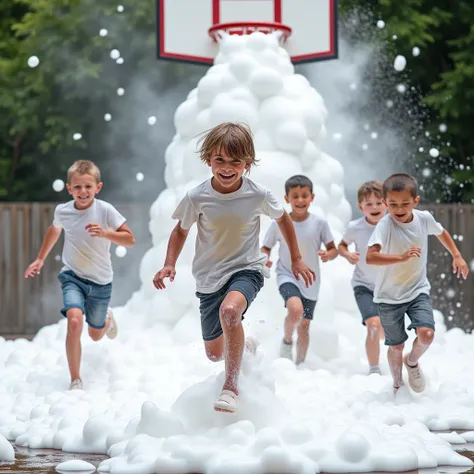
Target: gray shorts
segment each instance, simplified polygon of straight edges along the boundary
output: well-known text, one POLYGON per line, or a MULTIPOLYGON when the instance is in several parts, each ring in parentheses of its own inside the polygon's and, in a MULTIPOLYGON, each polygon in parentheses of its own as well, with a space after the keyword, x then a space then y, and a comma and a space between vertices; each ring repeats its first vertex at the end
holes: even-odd
POLYGON ((353 289, 357 305, 362 316, 362 324, 365 325, 365 321, 370 318, 375 316, 379 316, 379 310, 377 304, 373 300, 374 296, 373 291, 368 288, 364 286, 357 286, 353 289))
POLYGON ((392 346, 403 344, 408 338, 405 328, 404 321, 406 312, 412 323, 408 327, 409 330, 419 327, 425 327, 435 330, 433 311, 430 296, 423 293, 410 302, 399 304, 394 304, 378 303, 378 307, 380 312, 381 321, 385 334, 385 345, 392 346))
POLYGON ((220 306, 229 292, 234 291, 238 291, 243 294, 247 301, 247 307, 243 314, 247 311, 250 305, 264 284, 264 277, 259 271, 251 270, 243 270, 233 274, 226 284, 216 292, 207 294, 196 292, 196 296, 200 299, 201 324, 203 341, 211 341, 216 339, 223 334, 220 319, 220 306))
POLYGON ((292 297, 297 297, 301 300, 303 308, 303 315, 304 319, 312 320, 313 318, 315 307, 317 302, 315 300, 311 300, 304 297, 303 296, 299 288, 294 284, 289 282, 285 282, 279 287, 279 291, 285 302, 285 307, 288 300, 292 297))

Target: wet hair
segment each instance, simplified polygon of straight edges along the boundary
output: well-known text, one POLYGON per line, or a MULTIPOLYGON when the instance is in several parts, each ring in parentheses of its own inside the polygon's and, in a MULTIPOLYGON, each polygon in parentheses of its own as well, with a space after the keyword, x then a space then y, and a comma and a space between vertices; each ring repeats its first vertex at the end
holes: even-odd
POLYGON ((285 186, 285 194, 288 195, 290 190, 294 188, 301 187, 307 187, 309 188, 311 193, 313 193, 313 184, 311 180, 307 177, 303 175, 296 175, 291 177, 286 181, 285 186))
POLYGON ((360 186, 357 193, 358 201, 360 204, 366 198, 374 194, 376 197, 382 198, 382 193, 383 183, 378 181, 373 180, 366 182, 360 186))
POLYGON ((395 174, 386 179, 383 185, 383 196, 385 200, 389 192, 399 192, 407 190, 410 193, 411 197, 416 198, 418 195, 418 184, 415 178, 407 174, 399 173, 400 174, 395 174))
POLYGON ((67 183, 71 185, 71 179, 74 174, 83 175, 90 175, 95 178, 97 184, 101 181, 101 174, 99 168, 92 161, 88 160, 76 160, 67 171, 67 183))
POLYGON ((249 127, 239 123, 225 122, 204 133, 198 141, 200 157, 203 162, 210 160, 214 152, 219 151, 223 152, 230 158, 252 165, 257 163, 252 133, 249 127))

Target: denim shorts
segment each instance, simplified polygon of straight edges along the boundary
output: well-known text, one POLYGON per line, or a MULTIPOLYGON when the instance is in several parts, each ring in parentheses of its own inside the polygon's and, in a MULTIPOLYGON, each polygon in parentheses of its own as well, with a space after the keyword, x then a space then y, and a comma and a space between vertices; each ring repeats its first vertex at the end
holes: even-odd
POLYGON ((315 307, 317 302, 315 300, 311 300, 304 297, 303 296, 299 288, 294 284, 289 282, 285 282, 279 287, 279 291, 285 302, 285 308, 288 300, 293 297, 297 297, 301 300, 303 307, 303 315, 304 319, 312 320, 313 318, 315 307))
POLYGON ((80 309, 86 316, 86 321, 89 326, 95 329, 101 329, 105 327, 107 312, 111 297, 112 288, 112 284, 100 285, 89 280, 78 277, 74 272, 68 270, 59 273, 58 278, 61 284, 63 294, 64 308, 60 311, 66 318, 68 309, 76 308, 80 309))
POLYGON ((368 288, 364 286, 357 286, 353 289, 357 305, 362 316, 362 324, 365 325, 365 321, 370 318, 375 316, 379 316, 379 310, 377 304, 373 300, 374 296, 373 291, 368 288))
POLYGON ((411 320, 408 330, 419 327, 426 327, 434 330, 435 326, 432 306, 430 296, 426 294, 422 293, 412 301, 400 304, 394 304, 378 303, 381 321, 385 334, 385 345, 392 346, 403 344, 408 338, 405 328, 405 312, 411 320))
POLYGON ((223 334, 220 319, 220 306, 229 292, 233 291, 237 291, 243 294, 247 301, 247 307, 243 314, 245 313, 256 296, 264 284, 264 277, 259 271, 251 270, 243 270, 233 274, 225 285, 216 292, 207 294, 196 292, 196 296, 200 299, 201 324, 203 341, 211 341, 216 339, 223 334))

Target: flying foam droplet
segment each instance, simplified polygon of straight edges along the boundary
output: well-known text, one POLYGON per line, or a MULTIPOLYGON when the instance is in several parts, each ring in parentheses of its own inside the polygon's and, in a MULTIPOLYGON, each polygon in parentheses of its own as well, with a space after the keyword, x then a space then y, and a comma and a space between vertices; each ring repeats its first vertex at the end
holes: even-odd
POLYGON ((419 151, 418 149, 419 152, 424 152, 424 147, 419 147, 419 151))
POLYGON ((334 141, 341 141, 342 137, 342 134, 340 133, 334 133, 333 136, 334 141))
POLYGON ((444 124, 440 124, 439 127, 440 132, 444 133, 446 132, 448 128, 446 124, 442 123, 444 124))
POLYGON ((393 35, 392 38, 393 40, 397 40, 398 38, 398 36, 397 35, 393 35))
POLYGON ((127 252, 127 251, 126 247, 122 246, 117 246, 115 250, 115 253, 117 257, 122 258, 126 256, 127 252))
POLYGON ((122 13, 124 10, 124 6, 122 5, 118 5, 117 8, 117 12, 122 13))
POLYGON ((30 68, 36 68, 39 64, 40 62, 38 57, 36 56, 32 56, 28 59, 27 63, 30 68))
POLYGON ((378 138, 378 133, 376 132, 372 132, 371 134, 371 138, 375 140, 376 139, 378 138))
POLYGON ((383 29, 385 26, 385 22, 382 20, 378 20, 377 23, 377 27, 381 29, 383 29))
POLYGON ((116 62, 116 63, 120 65, 124 63, 124 59, 121 57, 117 59, 116 62))
POLYGON ((427 177, 431 176, 432 172, 431 169, 427 168, 424 168, 422 172, 422 175, 425 177, 427 177))
POLYGON ((117 59, 120 57, 120 53, 119 50, 115 49, 113 49, 112 51, 111 49, 110 56, 111 58, 116 60, 117 59))
POLYGON ((357 84, 353 83, 350 84, 350 89, 352 90, 356 90, 357 88, 357 84))
POLYGON ((430 156, 434 158, 437 158, 439 156, 439 152, 438 149, 434 148, 431 148, 429 152, 430 156))
POLYGON ((405 57, 401 55, 397 55, 394 61, 394 68, 395 70, 400 72, 404 70, 406 66, 407 62, 406 58, 405 57))
POLYGON ((395 103, 391 100, 388 100, 386 101, 386 105, 388 108, 392 108, 394 104, 395 103))
POLYGON ((76 141, 81 139, 82 138, 82 134, 80 133, 74 133, 73 136, 73 140, 75 140, 76 141))
POLYGON ((110 113, 106 113, 104 116, 104 120, 108 122, 109 121, 111 121, 112 117, 110 113))
POLYGON ((368 123, 364 125, 364 130, 369 131, 370 129, 370 123, 369 125, 368 123))
POLYGON ((148 119, 148 124, 150 125, 155 125, 157 120, 155 116, 150 116, 148 119))
POLYGON ((144 174, 140 172, 139 171, 136 175, 136 180, 140 182, 144 180, 144 174))
POLYGON ((122 96, 124 95, 125 91, 123 88, 118 88, 117 91, 117 95, 122 96))
POLYGON ((420 48, 415 46, 416 47, 413 47, 412 51, 412 55, 415 57, 419 56, 421 51, 420 52, 420 48))
POLYGON ((64 188, 65 185, 63 180, 59 179, 57 179, 53 182, 52 186, 54 191, 59 192, 61 192, 64 188))
POLYGON ((108 30, 104 28, 102 28, 101 30, 100 28, 99 35, 102 37, 104 37, 108 35, 108 30))
POLYGON ((406 91, 406 86, 403 84, 398 84, 397 87, 397 91, 400 93, 405 93, 406 91))
POLYGON ((367 144, 363 144, 362 146, 362 150, 366 151, 367 149, 368 151, 368 145, 367 144))

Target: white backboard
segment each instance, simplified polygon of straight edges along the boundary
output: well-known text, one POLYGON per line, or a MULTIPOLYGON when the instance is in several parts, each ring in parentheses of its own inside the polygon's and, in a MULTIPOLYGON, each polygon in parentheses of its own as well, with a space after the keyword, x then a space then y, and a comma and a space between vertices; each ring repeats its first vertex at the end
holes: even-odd
POLYGON ((217 24, 240 22, 259 22, 280 23, 291 28, 292 32, 284 46, 291 56, 294 64, 327 59, 337 58, 337 0, 157 0, 157 50, 158 58, 198 63, 211 64, 218 52, 218 46, 208 34, 209 28, 217 24))

